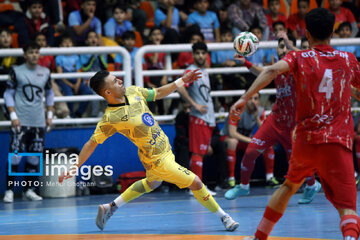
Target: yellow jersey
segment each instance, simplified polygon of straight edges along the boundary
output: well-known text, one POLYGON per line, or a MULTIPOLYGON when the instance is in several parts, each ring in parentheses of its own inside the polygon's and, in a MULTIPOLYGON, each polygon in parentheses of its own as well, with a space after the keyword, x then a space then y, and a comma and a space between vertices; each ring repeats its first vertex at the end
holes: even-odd
POLYGON ((147 105, 147 101, 155 101, 156 97, 156 91, 153 89, 148 89, 132 86, 126 89, 125 95, 126 103, 113 105, 109 104, 102 118, 98 123, 96 128, 91 138, 92 141, 101 144, 109 137, 118 132, 125 136, 137 146, 139 157, 145 167, 149 166, 164 155, 171 150, 171 146, 167 137, 152 114, 147 105))

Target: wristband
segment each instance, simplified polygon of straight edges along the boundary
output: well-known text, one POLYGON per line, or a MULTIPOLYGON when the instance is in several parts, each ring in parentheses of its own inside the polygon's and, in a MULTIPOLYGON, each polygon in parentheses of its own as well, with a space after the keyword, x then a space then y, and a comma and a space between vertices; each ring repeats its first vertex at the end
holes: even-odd
POLYGON ((185 83, 184 82, 182 78, 177 79, 175 82, 174 82, 178 88, 184 86, 185 83))
POLYGON ((251 68, 253 64, 247 60, 245 58, 244 66, 248 68, 249 70, 251 68))
POLYGON ((52 119, 53 117, 53 112, 52 111, 48 111, 47 113, 47 117, 48 119, 52 119))
POLYGON ((15 111, 11 112, 10 113, 10 117, 11 121, 16 120, 18 119, 17 115, 15 111))

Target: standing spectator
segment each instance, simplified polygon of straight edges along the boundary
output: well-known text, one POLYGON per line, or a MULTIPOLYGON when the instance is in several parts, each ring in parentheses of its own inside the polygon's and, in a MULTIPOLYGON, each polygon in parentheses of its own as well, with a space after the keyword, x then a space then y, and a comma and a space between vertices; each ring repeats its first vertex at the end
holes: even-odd
MULTIPOLYGON (((38 64, 41 66, 48 68, 50 72, 54 72, 55 68, 55 60, 54 56, 50 55, 46 55, 48 56, 40 56, 38 64)), ((70 113, 66 103, 64 102, 58 102, 56 103, 55 104, 55 115, 60 118, 65 118, 69 117, 70 113)), ((42 33, 40 32, 36 34, 35 41, 41 48, 43 48, 47 47, 46 38, 46 36, 42 33)), ((61 93, 60 89, 56 82, 52 79, 52 89, 54 93, 55 96, 63 96, 61 93)))
MULTIPOLYGON (((268 3, 268 8, 269 12, 266 15, 267 19, 267 23, 270 29, 270 33, 273 32, 274 32, 273 27, 273 23, 275 22, 282 21, 285 25, 287 21, 287 17, 284 14, 279 11, 280 9, 280 0, 269 0, 268 3)), ((274 38, 270 39, 272 40, 276 39, 274 38)))
POLYGON ((233 36, 237 36, 240 32, 246 31, 250 31, 251 26, 259 26, 263 30, 262 34, 263 36, 263 40, 267 40, 269 33, 269 29, 266 16, 262 7, 255 3, 250 0, 236 0, 236 2, 232 4, 228 7, 228 16, 232 24, 233 36))
MULTIPOLYGON (((85 72, 96 72, 102 70, 106 70, 108 66, 106 54, 96 55, 98 54, 82 54, 81 56, 80 54, 80 59, 82 67, 82 71, 85 72)), ((85 42, 86 46, 93 47, 98 47, 100 41, 98 36, 96 32, 94 31, 89 31, 86 38, 85 42)), ((100 102, 98 101, 91 101, 91 117, 95 117, 102 116, 102 113, 99 112, 100 108, 100 102)), ((87 87, 88 84, 86 79, 84 79, 87 87)))
MULTIPOLYGON (((65 78, 56 81, 60 88, 62 92, 65 96, 80 95, 89 95, 93 94, 90 88, 84 84, 81 78, 75 79, 65 79, 65 78)), ((77 55, 58 55, 55 59, 56 65, 56 69, 58 73, 76 72, 80 72, 82 65, 81 67, 80 57, 77 55)), ((68 102, 68 106, 70 111, 71 117, 81 117, 85 111, 88 104, 88 102, 84 101, 79 103, 79 108, 75 113, 74 109, 74 105, 72 102, 68 102)), ((73 47, 73 42, 70 36, 64 35, 61 40, 60 47, 73 47)))
POLYGON ((35 40, 36 33, 40 32, 44 34, 45 34, 48 46, 54 46, 54 31, 50 22, 49 16, 48 18, 43 10, 43 1, 41 0, 29 0, 28 3, 26 14, 25 22, 28 30, 30 40, 35 40))
MULTIPOLYGON (((13 68, 9 75, 8 87, 4 94, 4 99, 7 107, 10 113, 11 123, 12 128, 10 134, 11 141, 10 148, 10 152, 33 152, 42 153, 44 144, 45 126, 49 131, 52 126, 53 109, 54 101, 54 94, 51 87, 50 73, 49 69, 38 65, 40 55, 39 51, 40 47, 35 42, 31 42, 24 46, 24 56, 26 63, 13 68), (44 92, 46 98, 47 114, 45 115, 43 100, 44 92)), ((39 169, 39 157, 33 156, 28 156, 26 164, 25 171, 31 173, 36 173, 39 169)), ((7 172, 7 189, 3 201, 11 204, 14 200, 11 181, 12 183, 16 179, 7 172)), ((36 194, 30 186, 32 184, 27 184, 24 190, 23 197, 29 200, 34 201, 42 200, 42 197, 36 194)), ((21 160, 20 156, 15 155, 11 159, 11 172, 17 172, 19 164, 21 160)), ((27 176, 25 181, 33 183, 37 178, 32 176, 27 176)))
POLYGON ((305 36, 305 28, 306 30, 305 21, 305 16, 309 9, 310 0, 298 0, 297 4, 298 10, 298 12, 293 14, 289 16, 287 23, 287 26, 290 32, 296 39, 300 39, 305 36))
MULTIPOLYGON (((216 124, 215 120, 214 107, 210 93, 211 89, 209 75, 204 69, 208 53, 206 44, 202 42, 198 42, 192 45, 194 61, 194 64, 187 67, 187 72, 199 68, 202 75, 201 79, 191 84, 186 85, 186 89, 185 87, 178 88, 178 91, 181 95, 192 107, 190 112, 189 125, 189 147, 191 154, 191 162, 190 167, 191 171, 198 175, 201 180, 202 178, 202 171, 203 159, 207 152, 210 143, 213 130, 216 124)), ((213 195, 217 194, 214 192, 209 192, 213 195)))
POLYGON ((329 0, 329 5, 330 5, 329 9, 335 16, 335 22, 334 29, 338 29, 339 25, 344 22, 348 22, 351 24, 352 32, 351 37, 356 37, 358 32, 358 28, 357 23, 353 14, 348 8, 341 7, 342 3, 342 0, 329 0))
POLYGON ((186 25, 189 26, 193 24, 197 24, 200 28, 201 31, 204 35, 206 41, 209 42, 220 42, 220 26, 218 18, 216 14, 216 13, 207 10, 209 6, 209 4, 208 0, 195 0, 194 3, 194 8, 197 10, 195 11, 189 15, 187 20, 186 25))
POLYGON ((179 35, 178 37, 180 20, 181 20, 179 11, 175 6, 175 0, 159 0, 158 3, 158 7, 155 12, 155 26, 160 27, 162 32, 164 36, 164 43, 178 43, 179 41, 179 35))
POLYGON ((116 5, 113 10, 113 17, 112 17, 105 23, 104 28, 104 35, 109 38, 116 41, 120 46, 122 44, 122 40, 121 38, 123 34, 127 31, 131 31, 133 27, 131 22, 127 20, 126 19, 126 11, 127 9, 125 5, 116 5))
POLYGON ((86 35, 88 31, 93 30, 101 37, 102 32, 101 27, 102 29, 101 21, 95 16, 96 6, 96 0, 83 0, 81 4, 81 10, 71 12, 68 17, 68 24, 72 29, 74 31, 75 35, 76 44, 81 46, 84 45, 86 35))

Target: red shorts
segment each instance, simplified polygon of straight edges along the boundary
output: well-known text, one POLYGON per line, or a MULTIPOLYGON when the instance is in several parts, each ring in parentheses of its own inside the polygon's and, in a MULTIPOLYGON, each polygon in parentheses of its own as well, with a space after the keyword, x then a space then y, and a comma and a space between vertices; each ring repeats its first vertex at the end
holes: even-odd
POLYGON ((319 175, 326 197, 337 209, 340 208, 351 209, 356 211, 356 200, 357 196, 352 153, 349 149, 337 143, 317 144, 308 144, 295 142, 293 145, 291 158, 289 164, 289 169, 286 178, 293 183, 300 183, 305 177, 312 176, 315 172, 319 175))
POLYGON ((208 150, 208 146, 210 145, 212 135, 214 127, 211 127, 206 123, 202 120, 196 117, 190 115, 189 120, 189 151, 192 153, 196 153, 202 155, 206 155, 208 150))

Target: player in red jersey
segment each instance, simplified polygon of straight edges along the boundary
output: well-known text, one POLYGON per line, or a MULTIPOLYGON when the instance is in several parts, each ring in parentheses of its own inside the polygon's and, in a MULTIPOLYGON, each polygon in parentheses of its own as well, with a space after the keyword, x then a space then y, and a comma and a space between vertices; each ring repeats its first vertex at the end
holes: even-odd
MULTIPOLYGON (((225 199, 232 200, 239 196, 248 195, 250 192, 249 181, 255 165, 255 161, 263 151, 271 147, 278 142, 283 146, 287 154, 287 158, 290 159, 291 151, 291 133, 295 125, 295 109, 296 105, 295 92, 295 81, 293 75, 289 72, 276 76, 274 81, 277 90, 276 101, 269 116, 265 120, 260 128, 252 138, 251 141, 247 147, 241 165, 241 184, 237 185, 225 193, 225 199)), ((302 197, 299 201, 300 204, 308 204, 313 200, 316 194, 321 188, 321 184, 315 180, 315 175, 308 176, 307 183, 302 197)), ((264 68, 254 65, 242 57, 235 55, 235 59, 237 60, 249 69, 253 74, 258 75, 264 70, 264 68)), ((279 38, 277 50, 278 58, 281 59, 288 53, 284 38, 279 38)), ((292 37, 286 38, 286 42, 292 46, 296 45, 296 40, 292 37)))
POLYGON ((356 212, 356 200, 357 196, 352 155, 352 147, 354 131, 350 105, 352 86, 359 90, 360 86, 360 65, 353 54, 335 50, 329 45, 333 32, 335 16, 326 9, 317 8, 310 11, 305 17, 306 25, 306 35, 309 40, 310 46, 309 50, 288 53, 284 58, 261 73, 250 88, 234 105, 231 110, 231 118, 236 118, 242 110, 248 98, 267 85, 278 75, 290 71, 294 76, 296 83, 296 126, 293 132, 292 154, 289 165, 289 170, 284 183, 273 195, 270 200, 255 235, 249 239, 266 240, 276 223, 282 216, 292 195, 296 192, 303 182, 305 177, 316 172, 319 176, 326 196, 338 211, 341 219, 340 228, 345 240, 357 240, 360 232, 360 219, 356 212))

